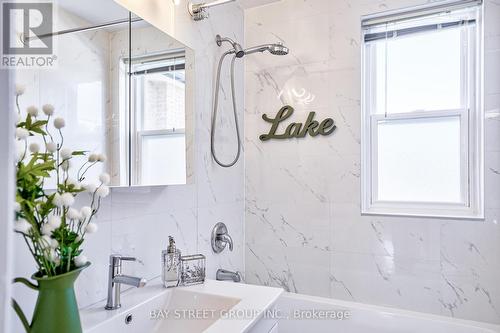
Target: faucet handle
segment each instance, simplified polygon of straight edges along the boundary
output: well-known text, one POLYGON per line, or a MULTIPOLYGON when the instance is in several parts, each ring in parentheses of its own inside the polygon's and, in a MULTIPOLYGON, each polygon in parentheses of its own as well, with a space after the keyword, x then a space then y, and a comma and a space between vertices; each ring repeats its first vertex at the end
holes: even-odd
POLYGON ((233 249, 233 239, 229 236, 227 228, 225 224, 219 221, 214 227, 212 231, 211 242, 212 248, 214 253, 218 253, 222 252, 227 245, 229 245, 229 250, 232 251, 233 249))
POLYGON ((134 257, 124 256, 120 257, 120 260, 125 261, 137 261, 138 259, 134 257))
POLYGON ((137 258, 129 256, 123 256, 119 254, 111 254, 110 257, 110 265, 114 266, 118 266, 121 265, 121 261, 136 261, 137 259, 137 258))

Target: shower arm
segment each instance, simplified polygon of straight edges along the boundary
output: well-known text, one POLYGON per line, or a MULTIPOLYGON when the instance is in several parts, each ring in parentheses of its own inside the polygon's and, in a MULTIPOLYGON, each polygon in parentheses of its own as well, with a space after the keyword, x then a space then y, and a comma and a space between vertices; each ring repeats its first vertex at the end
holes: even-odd
POLYGON ((213 0, 215 1, 207 2, 203 2, 198 4, 194 4, 190 1, 188 4, 188 10, 190 14, 193 18, 195 20, 201 20, 208 17, 208 13, 206 13, 206 9, 220 5, 226 4, 227 3, 237 1, 235 0, 213 0))
POLYGON ((221 47, 223 42, 227 42, 231 44, 234 47, 236 43, 236 42, 231 39, 232 38, 226 37, 222 37, 219 35, 217 35, 216 38, 216 44, 221 47))

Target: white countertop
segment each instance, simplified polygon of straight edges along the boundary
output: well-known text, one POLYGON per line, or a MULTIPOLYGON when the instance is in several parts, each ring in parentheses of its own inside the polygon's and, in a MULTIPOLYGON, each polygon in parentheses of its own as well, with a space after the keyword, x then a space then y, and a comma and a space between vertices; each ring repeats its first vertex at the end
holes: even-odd
POLYGON ((262 318, 264 314, 263 312, 271 308, 283 291, 282 289, 222 281, 206 280, 204 284, 166 289, 163 287, 159 278, 148 281, 148 285, 139 289, 133 288, 122 293, 121 298, 122 308, 110 311, 104 310, 105 300, 83 309, 80 311, 82 324, 84 331, 97 327, 106 322, 111 321, 126 314, 160 296, 164 296, 176 289, 180 289, 204 294, 215 295, 232 298, 241 300, 230 309, 234 314, 239 310, 240 315, 244 310, 246 314, 255 312, 255 315, 250 316, 246 315, 241 317, 239 316, 228 319, 222 318, 218 320, 209 327, 203 332, 212 333, 229 333, 246 332, 262 318))

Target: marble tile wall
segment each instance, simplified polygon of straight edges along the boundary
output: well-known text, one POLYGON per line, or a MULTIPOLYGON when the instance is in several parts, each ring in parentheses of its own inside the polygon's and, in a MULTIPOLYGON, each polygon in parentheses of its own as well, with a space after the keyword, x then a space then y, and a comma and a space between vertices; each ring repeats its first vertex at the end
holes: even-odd
MULTIPOLYGON (((220 267, 232 270, 244 270, 244 177, 242 160, 229 170, 218 167, 211 159, 209 134, 211 114, 213 83, 216 63, 222 51, 215 45, 215 35, 219 33, 243 42, 243 12, 237 5, 231 4, 211 10, 211 19, 201 22, 193 22, 186 10, 186 1, 182 0, 174 13, 156 9, 163 18, 173 18, 171 24, 179 30, 169 32, 172 36, 192 48, 195 53, 195 134, 194 181, 190 185, 125 189, 115 188, 104 202, 97 221, 100 230, 86 240, 85 251, 92 264, 78 279, 76 289, 80 308, 104 299, 106 292, 108 256, 113 252, 136 256, 144 263, 132 263, 123 268, 127 274, 139 275, 149 279, 160 275, 160 253, 166 246, 170 234, 176 238, 178 247, 186 253, 204 253, 207 257, 207 273, 209 278, 215 278, 215 270, 220 267), (234 251, 214 255, 211 249, 209 236, 212 226, 218 222, 225 222, 235 243, 234 251)), ((229 159, 235 151, 231 113, 229 107, 227 77, 225 77, 221 97, 221 115, 219 122, 220 133, 217 137, 221 158, 229 159)), ((17 239, 14 246, 15 266, 15 276, 30 276, 34 269, 34 264, 23 244, 17 239)), ((22 307, 30 317, 36 295, 22 286, 16 286, 14 292, 22 307)), ((241 87, 237 94, 240 117, 243 120, 243 64, 238 64, 236 68, 236 84, 241 87)), ((153 1, 141 1, 142 9, 154 6, 153 1)), ((17 325, 13 332, 22 332, 18 319, 13 319, 17 325)))
POLYGON ((486 168, 485 172, 486 220, 480 222, 421 218, 360 216, 360 16, 389 9, 421 4, 422 0, 387 1, 383 0, 284 0, 279 2, 245 11, 245 36, 247 45, 281 41, 290 48, 291 54, 283 58, 265 54, 248 57, 245 69, 245 238, 246 281, 250 283, 284 287, 287 291, 395 307, 486 322, 500 323, 500 224, 500 120, 496 116, 500 110, 500 1, 485 0, 485 94, 486 168), (257 138, 270 127, 260 118, 263 113, 275 113, 285 102, 296 106, 294 118, 303 122, 310 111, 316 111, 318 120, 329 116, 336 120, 338 128, 332 136, 263 143, 257 138))

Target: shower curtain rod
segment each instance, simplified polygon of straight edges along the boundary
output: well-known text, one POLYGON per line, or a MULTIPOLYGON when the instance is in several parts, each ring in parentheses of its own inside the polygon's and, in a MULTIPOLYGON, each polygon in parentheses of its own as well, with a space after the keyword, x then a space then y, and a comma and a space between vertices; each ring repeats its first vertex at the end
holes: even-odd
MULTIPOLYGON (((80 28, 76 28, 63 30, 51 33, 44 34, 37 36, 28 36, 24 38, 24 41, 28 41, 34 39, 41 39, 49 37, 57 36, 77 32, 90 31, 106 27, 127 23, 129 20, 127 17, 126 19, 122 19, 96 25, 89 26, 80 28)), ((136 22, 144 20, 139 17, 131 18, 131 23, 136 22)))

